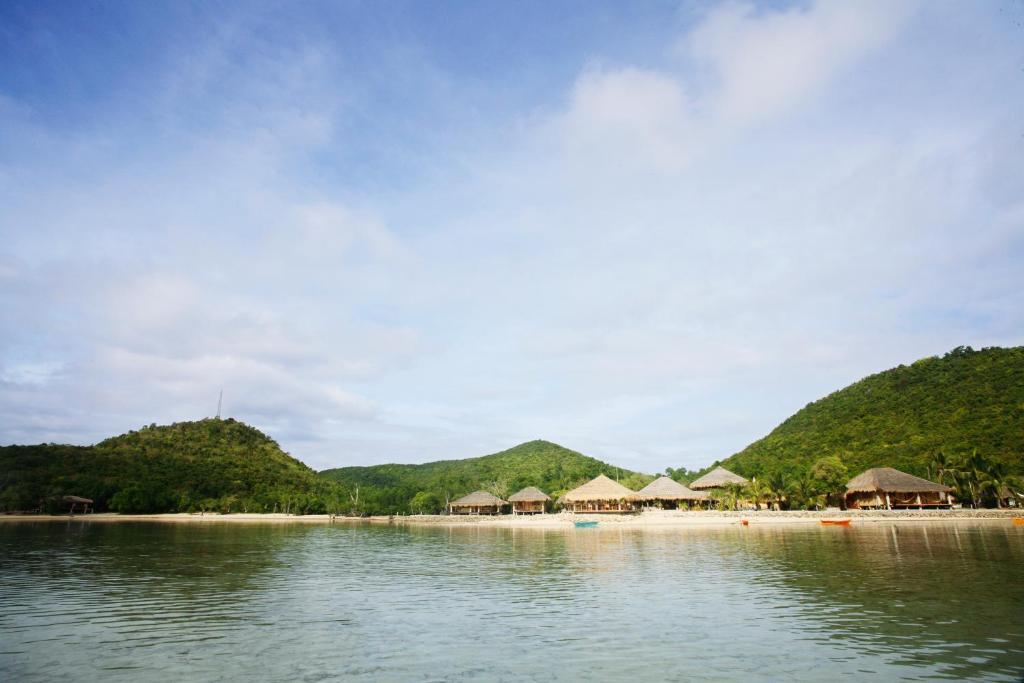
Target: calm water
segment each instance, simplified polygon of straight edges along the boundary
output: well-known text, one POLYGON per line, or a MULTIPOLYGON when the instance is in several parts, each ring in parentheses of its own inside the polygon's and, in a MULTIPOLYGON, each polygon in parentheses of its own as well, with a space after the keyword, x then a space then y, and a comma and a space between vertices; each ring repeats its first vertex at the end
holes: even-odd
POLYGON ((777 680, 957 678, 1022 681, 1024 666, 1024 528, 1009 525, 867 525, 851 528, 676 530, 671 531, 451 529, 351 526, 94 524, 76 523, 0 524, 0 680, 233 680, 242 678, 319 681, 339 678, 378 681, 482 680, 777 680))

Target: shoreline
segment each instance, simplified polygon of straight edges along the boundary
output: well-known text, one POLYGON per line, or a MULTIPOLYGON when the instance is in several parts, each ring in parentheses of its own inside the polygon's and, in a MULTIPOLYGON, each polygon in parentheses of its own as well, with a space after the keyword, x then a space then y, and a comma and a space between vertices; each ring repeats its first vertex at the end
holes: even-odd
POLYGON ((330 515, 287 515, 280 513, 174 513, 138 514, 99 513, 68 515, 0 515, 0 523, 49 522, 119 523, 124 522, 146 522, 192 524, 226 523, 231 524, 352 524, 448 527, 467 527, 547 529, 572 529, 575 521, 599 521, 602 528, 633 529, 707 528, 739 525, 745 519, 748 526, 790 527, 816 525, 823 519, 851 519, 854 525, 859 523, 996 522, 1009 523, 1014 517, 1024 517, 1024 511, 1015 509, 962 509, 958 510, 918 510, 736 511, 667 511, 653 510, 635 514, 589 514, 555 513, 539 515, 472 516, 468 515, 408 515, 353 517, 330 515))

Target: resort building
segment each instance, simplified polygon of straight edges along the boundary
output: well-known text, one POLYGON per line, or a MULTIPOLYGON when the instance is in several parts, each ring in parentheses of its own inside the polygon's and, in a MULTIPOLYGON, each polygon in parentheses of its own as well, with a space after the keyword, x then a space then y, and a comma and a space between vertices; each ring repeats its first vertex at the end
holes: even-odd
POLYGON ((746 479, 720 466, 710 472, 692 482, 688 487, 696 491, 723 488, 730 484, 746 485, 750 482, 746 479))
POLYGON ((88 513, 92 511, 91 506, 95 503, 92 499, 71 495, 64 495, 62 498, 62 503, 70 506, 70 514, 74 514, 76 510, 76 506, 81 505, 83 513, 88 513))
POLYGON ((848 482, 845 497, 846 508, 861 509, 882 508, 887 509, 901 508, 950 507, 952 503, 950 487, 929 481, 889 467, 869 469, 848 482))
POLYGON ((997 507, 1021 507, 1021 502, 1024 501, 1024 491, 1016 490, 1006 486, 1001 486, 998 492, 997 499, 997 507))
POLYGON ((652 482, 638 492, 641 495, 647 496, 648 500, 655 506, 665 509, 676 509, 683 505, 689 507, 706 505, 710 503, 710 497, 708 493, 703 491, 694 491, 678 482, 666 476, 662 476, 652 482))
POLYGON ((507 505, 506 501, 486 491, 476 491, 449 503, 450 514, 482 514, 493 515, 502 513, 502 508, 507 505))
POLYGON ((637 504, 647 499, 647 496, 633 491, 602 474, 581 486, 568 492, 560 499, 564 508, 576 512, 630 512, 638 510, 637 504))
POLYGON ((545 512, 546 503, 550 501, 550 497, 538 488, 534 487, 527 487, 509 497, 509 501, 512 505, 512 514, 540 514, 545 512))

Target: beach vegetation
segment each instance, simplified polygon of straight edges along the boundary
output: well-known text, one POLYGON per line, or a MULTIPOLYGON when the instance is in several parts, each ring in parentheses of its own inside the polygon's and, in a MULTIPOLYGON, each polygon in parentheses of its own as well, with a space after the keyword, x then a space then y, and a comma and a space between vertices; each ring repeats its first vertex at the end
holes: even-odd
MULTIPOLYGON (((836 502, 840 468, 829 458, 837 457, 849 476, 874 467, 891 467, 955 487, 961 500, 976 506, 996 505, 992 475, 984 474, 996 466, 995 479, 1024 476, 1024 347, 974 349, 963 345, 940 357, 931 357, 870 376, 802 408, 768 434, 722 462, 723 466, 749 479, 794 482, 809 475, 823 487, 831 502, 836 502), (979 461, 973 454, 984 454, 979 461)), ((778 504, 787 486, 772 487, 778 504)), ((712 470, 717 462, 700 473, 712 470)))

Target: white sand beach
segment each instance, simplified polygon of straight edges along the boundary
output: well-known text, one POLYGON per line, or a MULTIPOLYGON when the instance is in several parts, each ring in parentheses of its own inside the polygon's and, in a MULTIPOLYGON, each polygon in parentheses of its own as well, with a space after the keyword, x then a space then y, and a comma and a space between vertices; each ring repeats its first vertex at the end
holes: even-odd
POLYGON ((952 510, 920 510, 730 511, 672 511, 648 510, 633 514, 583 514, 561 513, 517 516, 429 515, 350 517, 335 515, 300 515, 241 513, 226 514, 206 513, 123 514, 103 513, 68 515, 0 515, 0 523, 39 522, 73 522, 92 523, 153 522, 193 524, 216 523, 345 524, 384 524, 425 526, 534 528, 539 529, 572 528, 575 521, 597 521, 601 527, 641 529, 648 528, 687 528, 737 526, 746 521, 748 526, 794 526, 819 524, 820 520, 851 519, 853 524, 874 523, 978 522, 1011 523, 1014 518, 1024 517, 1024 511, 1011 509, 956 509, 952 510))

